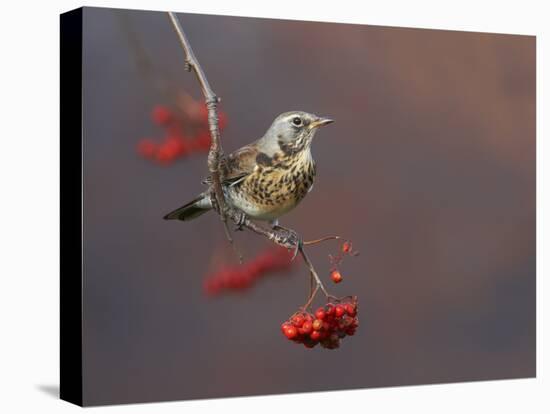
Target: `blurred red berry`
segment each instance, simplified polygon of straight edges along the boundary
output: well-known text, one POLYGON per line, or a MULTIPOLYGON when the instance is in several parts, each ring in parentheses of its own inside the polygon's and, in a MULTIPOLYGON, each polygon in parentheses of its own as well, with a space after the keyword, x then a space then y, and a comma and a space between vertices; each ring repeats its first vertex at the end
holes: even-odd
POLYGON ((138 153, 144 157, 147 158, 153 158, 157 149, 157 146, 152 140, 148 139, 142 139, 138 144, 138 153))
POLYGON ((176 156, 180 155, 184 153, 186 149, 186 146, 184 142, 181 138, 173 136, 169 136, 163 144, 164 147, 169 151, 176 156))
POLYGON ((170 163, 176 156, 176 152, 175 154, 174 149, 169 146, 162 144, 158 149, 156 153, 156 157, 157 161, 162 162, 160 163, 166 164, 170 163))
MULTIPOLYGON (((193 110, 185 110, 185 108, 178 107, 184 119, 180 117, 171 109, 165 105, 155 105, 151 111, 151 117, 153 122, 163 128, 165 133, 165 140, 160 144, 156 144, 150 140, 137 144, 137 152, 145 158, 153 160, 166 166, 176 159, 195 152, 200 153, 205 153, 209 151, 211 143, 208 121, 208 113, 205 104, 198 100, 189 97, 190 102, 186 103, 185 107, 193 107, 193 110)), ((222 130, 227 122, 227 116, 223 111, 218 111, 219 119, 219 126, 222 130)))
MULTIPOLYGON (((223 267, 205 279, 208 280, 220 280, 221 288, 217 289, 205 289, 206 293, 212 295, 218 294, 225 290, 243 290, 251 287, 260 278, 271 273, 290 269, 296 262, 291 260, 291 255, 286 248, 272 247, 257 256, 249 262, 241 265, 223 267)), ((305 321, 307 317, 307 314, 298 314, 305 321)))
POLYGON ((224 129, 227 124, 227 116, 224 112, 220 111, 219 112, 219 127, 220 129, 224 129))
POLYGON ((209 132, 208 131, 204 131, 197 135, 191 142, 190 140, 190 144, 195 150, 200 151, 207 151, 210 149, 211 141, 211 137, 209 132))
POLYGON ((200 106, 197 114, 198 118, 199 119, 206 125, 208 125, 208 110, 205 104, 201 104, 200 106))
POLYGON ((156 105, 158 106, 155 106, 151 114, 153 121, 157 124, 161 125, 165 125, 171 121, 172 121, 173 117, 172 111, 170 109, 165 106, 161 105, 156 105))

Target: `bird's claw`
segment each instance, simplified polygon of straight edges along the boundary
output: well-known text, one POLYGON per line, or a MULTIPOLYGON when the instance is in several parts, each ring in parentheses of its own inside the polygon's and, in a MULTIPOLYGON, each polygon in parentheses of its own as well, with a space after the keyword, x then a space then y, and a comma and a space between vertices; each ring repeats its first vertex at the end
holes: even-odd
POLYGON ((303 247, 303 242, 301 238, 298 233, 291 229, 290 229, 277 225, 272 228, 279 233, 280 237, 280 243, 289 249, 293 249, 293 254, 291 260, 292 261, 297 257, 299 250, 303 247))
POLYGON ((291 258, 291 261, 294 261, 298 254, 298 253, 302 247, 302 241, 303 240, 299 239, 294 248, 293 254, 291 258))

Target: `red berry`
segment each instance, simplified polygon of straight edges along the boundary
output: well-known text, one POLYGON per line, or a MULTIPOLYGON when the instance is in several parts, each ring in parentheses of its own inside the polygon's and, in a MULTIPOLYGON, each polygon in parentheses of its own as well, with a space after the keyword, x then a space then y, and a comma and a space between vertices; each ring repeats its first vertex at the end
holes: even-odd
POLYGON ((281 331, 284 333, 287 328, 291 326, 288 322, 284 322, 281 326, 281 331))
POLYGON ((323 308, 319 308, 315 313, 315 317, 320 320, 323 320, 325 317, 325 312, 323 308))
POLYGON ((304 316, 300 314, 297 314, 293 316, 291 320, 293 325, 296 327, 301 327, 303 324, 305 320, 304 316))
POLYGON ((326 305, 324 309, 325 309, 325 314, 328 316, 332 316, 334 313, 334 306, 330 303, 326 305))
POLYGON ((345 310, 348 315, 352 317, 353 317, 357 314, 355 305, 351 303, 347 303, 346 305, 345 303, 345 310))
POLYGON ((339 271, 335 270, 334 269, 331 273, 331 278, 334 283, 340 283, 342 280, 343 279, 339 271))
POLYGON ((313 324, 311 321, 307 321, 307 319, 303 324, 300 332, 306 335, 307 335, 311 333, 313 329, 313 324))
POLYGON ((352 248, 352 246, 351 242, 347 241, 343 243, 342 247, 342 251, 343 253, 347 253, 351 252, 352 248))
POLYGON ((315 331, 319 331, 323 326, 323 322, 321 320, 317 319, 313 322, 312 327, 315 331))
POLYGON ((316 331, 311 332, 310 337, 312 340, 317 341, 321 338, 321 333, 319 331, 315 330, 316 331))
POLYGON ((335 316, 338 318, 342 317, 345 313, 345 309, 342 305, 338 304, 340 305, 336 305, 335 310, 335 316))
POLYGON ((297 336, 298 332, 295 326, 289 325, 284 330, 284 335, 289 339, 293 339, 297 336))

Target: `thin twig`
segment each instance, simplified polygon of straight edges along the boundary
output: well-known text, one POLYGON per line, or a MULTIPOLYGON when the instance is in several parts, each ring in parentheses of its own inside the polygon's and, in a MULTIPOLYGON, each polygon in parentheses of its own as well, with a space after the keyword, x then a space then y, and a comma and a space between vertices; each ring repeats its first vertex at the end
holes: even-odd
POLYGON ((301 255, 309 269, 311 274, 314 278, 317 284, 317 285, 323 292, 327 297, 330 296, 326 290, 323 284, 315 270, 315 269, 309 258, 305 252, 301 244, 298 248, 301 255))
POLYGON ((320 285, 315 285, 315 287, 310 293, 308 299, 302 308, 303 308, 304 311, 308 311, 307 310, 311 305, 317 292, 319 289, 320 285))
POLYGON ((340 236, 327 236, 322 238, 310 241, 307 241, 303 242, 303 246, 312 245, 319 243, 329 240, 337 240, 341 238, 340 236))

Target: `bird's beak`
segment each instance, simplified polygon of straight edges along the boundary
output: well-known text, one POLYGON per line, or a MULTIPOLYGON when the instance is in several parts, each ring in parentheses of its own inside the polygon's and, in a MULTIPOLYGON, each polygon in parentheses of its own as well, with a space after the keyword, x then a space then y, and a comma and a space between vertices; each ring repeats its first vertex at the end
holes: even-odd
POLYGON ((323 126, 327 125, 334 122, 334 120, 327 118, 322 118, 322 117, 312 121, 309 125, 309 129, 314 129, 323 126))

